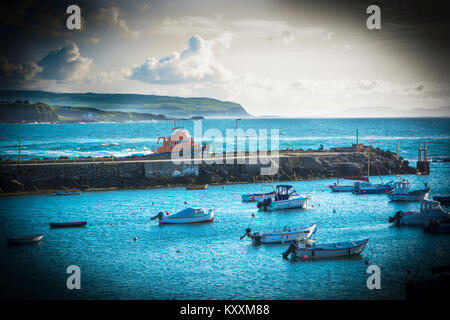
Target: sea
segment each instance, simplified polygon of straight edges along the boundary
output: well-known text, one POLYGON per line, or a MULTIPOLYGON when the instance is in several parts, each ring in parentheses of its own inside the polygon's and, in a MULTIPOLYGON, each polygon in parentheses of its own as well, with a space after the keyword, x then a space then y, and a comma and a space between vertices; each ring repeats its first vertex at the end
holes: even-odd
MULTIPOLYGON (((350 193, 334 193, 328 188, 336 179, 303 181, 279 181, 280 184, 292 184, 299 193, 313 197, 307 209, 258 212, 255 203, 241 203, 241 194, 261 191, 261 184, 210 185, 206 190, 186 190, 180 187, 139 190, 89 191, 77 196, 62 197, 50 194, 0 197, 0 231, 5 245, 0 245, 0 297, 5 298, 55 299, 294 299, 403 299, 405 295, 404 285, 409 279, 432 279, 431 268, 450 264, 450 235, 431 235, 418 228, 392 226, 388 220, 396 211, 419 211, 420 203, 396 203, 388 201, 387 195, 354 195, 350 193), (255 231, 268 231, 278 228, 317 224, 316 243, 370 239, 361 256, 328 260, 286 260, 281 257, 288 245, 254 245, 246 238, 239 240, 247 227, 255 231), (190 206, 217 210, 214 223, 186 225, 159 226, 151 217, 161 211, 174 213, 190 206), (29 234, 45 234, 41 244, 13 247, 6 246, 6 238, 29 234), (81 289, 67 289, 68 266, 79 266, 81 289), (88 221, 86 228, 64 229, 49 229, 49 222, 88 221), (380 271, 380 289, 368 289, 369 266, 378 266, 380 271)), ((416 166, 419 144, 427 143, 428 158, 432 160, 430 175, 372 176, 371 182, 410 180, 412 189, 422 189, 427 182, 431 189, 430 197, 450 194, 450 162, 441 161, 450 157, 450 118, 360 119, 323 119, 245 118, 240 120, 230 119, 207 119, 201 121, 202 133, 212 129, 224 135, 224 143, 233 145, 234 137, 226 134, 227 129, 256 130, 258 143, 263 137, 261 129, 278 138, 279 149, 313 149, 351 146, 355 141, 358 128, 358 142, 395 152, 398 143, 401 156, 416 166)), ((158 136, 169 136, 173 127, 183 127, 194 133, 195 121, 160 122, 46 124, 20 124, 21 159, 67 157, 147 155, 156 148, 158 136)), ((0 124, 0 158, 18 160, 19 124, 0 124)), ((214 148, 220 149, 220 144, 212 141, 214 148)), ((252 148, 250 143, 240 148, 252 148)))

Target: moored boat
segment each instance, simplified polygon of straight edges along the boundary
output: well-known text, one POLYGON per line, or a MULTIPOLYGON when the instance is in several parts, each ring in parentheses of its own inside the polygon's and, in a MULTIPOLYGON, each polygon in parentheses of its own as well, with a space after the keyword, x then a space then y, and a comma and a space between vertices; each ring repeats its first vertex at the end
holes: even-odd
POLYGON ((62 191, 56 192, 56 195, 61 196, 79 195, 81 195, 81 192, 77 190, 73 190, 75 191, 62 191))
POLYGON ((359 195, 372 194, 385 194, 390 192, 394 190, 393 181, 384 184, 380 184, 365 186, 358 182, 355 185, 353 192, 353 194, 359 195))
POLYGON ((287 251, 283 253, 283 257, 286 258, 291 254, 291 258, 299 258, 303 259, 316 258, 326 258, 345 257, 357 255, 361 254, 369 240, 370 239, 365 239, 357 241, 351 241, 334 243, 316 244, 315 242, 305 241, 300 243, 295 241, 291 243, 287 251))
POLYGON ((49 223, 51 229, 52 228, 70 228, 83 227, 88 223, 83 221, 84 222, 72 222, 54 223, 56 222, 49 223))
POLYGON ((240 238, 241 240, 246 236, 252 240, 254 244, 268 244, 283 243, 295 241, 301 241, 309 238, 315 233, 317 224, 312 224, 314 225, 291 228, 286 227, 280 230, 276 230, 265 232, 253 232, 249 227, 245 231, 246 233, 240 238))
POLYGON ((270 211, 287 209, 306 208, 308 201, 313 198, 309 196, 300 195, 296 192, 292 185, 277 185, 275 191, 274 189, 275 195, 272 197, 270 197, 258 202, 256 207, 261 211, 270 211))
POLYGON ((159 219, 159 224, 184 224, 206 222, 212 222, 215 215, 215 211, 211 209, 206 213, 203 208, 191 208, 191 207, 182 210, 175 214, 171 215, 167 215, 165 216, 163 212, 159 212, 156 216, 152 217, 150 220, 159 219))
POLYGON ((20 237, 11 238, 7 238, 7 244, 10 245, 21 245, 37 243, 41 241, 41 240, 44 236, 43 234, 39 234, 37 235, 32 235, 20 237))
MULTIPOLYGON (((332 185, 328 187, 334 192, 353 192, 355 183, 352 184, 354 185, 340 185, 339 182, 340 177, 339 174, 339 169, 340 165, 338 163, 337 168, 337 182, 332 185)), ((350 177, 344 177, 344 179, 350 180, 354 180, 365 181, 365 186, 371 185, 368 181, 368 177, 358 176, 352 176, 350 177)))
POLYGON ((264 192, 264 187, 267 187, 267 185, 263 185, 261 189, 262 189, 262 193, 244 194, 242 196, 242 202, 256 202, 261 201, 267 198, 269 198, 275 196, 275 191, 268 192, 264 192))
POLYGON ((437 220, 438 221, 442 220, 446 220, 450 218, 450 213, 442 208, 439 202, 431 200, 422 200, 421 203, 420 211, 408 212, 398 211, 393 217, 389 217, 388 221, 391 223, 394 223, 398 225, 423 226, 427 225, 431 219, 437 220))
POLYGON ((388 198, 392 201, 420 201, 428 198, 428 196, 430 189, 425 182, 425 189, 419 190, 409 191, 410 182, 406 180, 402 180, 394 183, 394 190, 387 193, 388 198))
POLYGON ((202 185, 190 185, 186 186, 186 190, 200 190, 207 189, 208 185, 209 184, 206 184, 202 185))

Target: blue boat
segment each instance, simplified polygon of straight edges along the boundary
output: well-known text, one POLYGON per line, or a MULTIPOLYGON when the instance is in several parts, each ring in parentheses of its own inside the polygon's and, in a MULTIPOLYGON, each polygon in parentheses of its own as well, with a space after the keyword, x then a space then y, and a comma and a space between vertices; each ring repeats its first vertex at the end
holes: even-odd
POLYGON ((394 188, 393 181, 392 181, 385 184, 381 184, 366 186, 361 185, 360 183, 356 183, 353 192, 353 194, 359 195, 370 194, 385 194, 390 192, 394 190, 394 188))

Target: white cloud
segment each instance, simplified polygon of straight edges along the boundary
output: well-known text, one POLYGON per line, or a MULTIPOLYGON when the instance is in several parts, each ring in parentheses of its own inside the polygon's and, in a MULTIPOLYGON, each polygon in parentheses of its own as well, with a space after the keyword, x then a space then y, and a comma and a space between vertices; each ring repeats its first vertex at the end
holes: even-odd
POLYGON ((38 62, 38 66, 42 68, 42 71, 39 75, 40 78, 51 80, 82 80, 89 74, 94 65, 93 60, 90 58, 81 56, 78 47, 74 42, 66 46, 51 51, 38 62))
POLYGON ((118 26, 121 32, 127 36, 132 38, 137 39, 141 36, 138 30, 134 30, 130 28, 128 24, 125 20, 121 18, 121 13, 119 7, 112 7, 110 8, 100 8, 98 15, 98 19, 101 20, 106 21, 110 24, 118 26))
POLYGON ((149 83, 164 84, 176 84, 189 82, 208 81, 227 81, 233 78, 233 73, 215 59, 215 51, 225 49, 230 47, 232 39, 231 34, 225 33, 220 37, 206 40, 197 35, 190 38, 187 49, 180 53, 175 52, 168 56, 159 59, 154 57, 148 58, 142 65, 134 67, 129 79, 137 80, 149 83))

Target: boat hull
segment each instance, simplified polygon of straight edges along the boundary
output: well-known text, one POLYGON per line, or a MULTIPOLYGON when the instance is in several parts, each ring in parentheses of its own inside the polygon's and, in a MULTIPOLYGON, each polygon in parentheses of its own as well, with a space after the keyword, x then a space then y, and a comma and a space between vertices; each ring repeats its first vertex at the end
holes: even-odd
POLYGON ((29 236, 14 238, 7 238, 7 244, 10 245, 23 245, 36 243, 40 242, 44 235, 33 235, 29 236))
POLYGON ((50 228, 72 228, 83 227, 88 223, 86 222, 67 222, 65 223, 50 223, 50 228))
POLYGON ((334 192, 352 192, 354 188, 354 186, 344 186, 332 185, 328 187, 334 192))
POLYGON ((212 211, 205 214, 205 215, 194 217, 179 218, 167 216, 162 218, 159 223, 160 225, 163 224, 188 224, 197 223, 212 222, 214 218, 216 212, 212 211))
POLYGON ((292 257, 296 258, 307 259, 311 258, 316 259, 330 258, 343 257, 353 256, 358 255, 362 253, 369 239, 366 239, 358 241, 352 242, 348 242, 317 245, 310 248, 299 248, 292 252, 292 257))
POLYGON ((402 194, 388 193, 387 195, 390 201, 419 201, 427 199, 428 197, 429 192, 423 192, 425 193, 411 194, 402 194))
POLYGON ((258 210, 261 211, 272 211, 290 209, 297 209, 306 208, 308 203, 312 198, 310 197, 300 197, 296 198, 286 200, 272 201, 271 201, 269 205, 265 206, 260 206, 258 210))
POLYGON ((374 187, 369 187, 357 189, 356 188, 353 192, 353 194, 359 195, 372 194, 386 194, 390 192, 395 188, 391 186, 372 186, 374 187))
POLYGON ((425 214, 421 214, 418 212, 408 212, 399 220, 398 225, 419 226, 423 227, 429 223, 432 219, 438 221, 445 220, 449 218, 449 215, 439 215, 425 214))
POLYGON ((207 189, 208 185, 208 184, 204 185, 198 185, 186 186, 186 190, 200 190, 207 189))
POLYGON ((301 227, 293 229, 283 230, 277 232, 273 232, 255 233, 251 236, 251 238, 254 244, 278 244, 289 243, 295 240, 299 241, 302 240, 309 239, 315 231, 317 225, 316 224, 306 227, 301 227))

